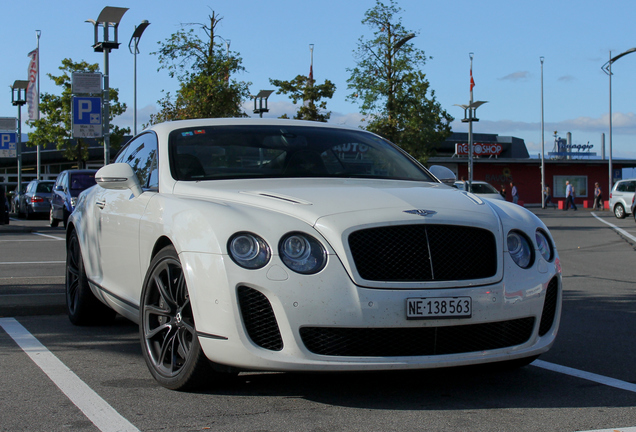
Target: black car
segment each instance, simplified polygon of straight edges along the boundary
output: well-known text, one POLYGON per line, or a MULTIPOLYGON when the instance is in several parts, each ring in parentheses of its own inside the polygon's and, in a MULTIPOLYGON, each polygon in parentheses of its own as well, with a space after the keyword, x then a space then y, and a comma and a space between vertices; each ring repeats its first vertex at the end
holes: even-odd
POLYGON ((65 227, 69 216, 73 211, 78 197, 81 192, 95 185, 95 176, 96 170, 84 169, 85 170, 72 169, 61 172, 58 177, 52 192, 51 201, 50 216, 49 220, 52 227, 58 226, 59 222, 63 222, 65 227))

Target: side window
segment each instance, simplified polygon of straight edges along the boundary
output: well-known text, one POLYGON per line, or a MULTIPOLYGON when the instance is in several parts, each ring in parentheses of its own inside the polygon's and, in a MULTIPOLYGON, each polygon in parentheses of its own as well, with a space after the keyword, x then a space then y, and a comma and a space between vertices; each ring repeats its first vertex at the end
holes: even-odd
POLYGON ((630 181, 629 183, 628 181, 627 192, 636 192, 636 182, 632 181, 630 181))
POLYGON ((136 174, 142 188, 158 188, 157 161, 157 140, 154 133, 150 132, 139 136, 130 142, 122 149, 115 162, 120 163, 128 163, 136 174))
POLYGON ((69 173, 64 173, 60 176, 59 176, 56 182, 55 186, 61 186, 65 187, 66 185, 66 178, 68 174, 69 173))
POLYGON ((616 190, 619 192, 625 192, 627 189, 625 182, 620 182, 617 187, 616 190))

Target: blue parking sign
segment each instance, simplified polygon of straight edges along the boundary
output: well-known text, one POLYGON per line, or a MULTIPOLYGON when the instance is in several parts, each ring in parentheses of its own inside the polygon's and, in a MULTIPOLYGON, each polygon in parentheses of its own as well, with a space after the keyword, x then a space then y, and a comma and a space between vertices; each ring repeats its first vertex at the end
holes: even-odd
POLYGON ((73 138, 93 138, 102 137, 102 99, 99 97, 72 97, 73 126, 73 138))
POLYGON ((17 132, 0 132, 0 158, 17 158, 17 132))

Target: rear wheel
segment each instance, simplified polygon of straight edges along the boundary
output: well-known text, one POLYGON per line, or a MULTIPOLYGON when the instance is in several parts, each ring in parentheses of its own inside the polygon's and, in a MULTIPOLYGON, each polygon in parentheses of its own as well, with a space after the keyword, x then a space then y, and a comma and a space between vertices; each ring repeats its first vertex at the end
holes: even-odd
POLYGON ((57 227, 59 223, 59 220, 55 219, 53 215, 53 210, 51 207, 49 218, 49 223, 51 227, 57 227))
POLYGON ((622 204, 618 203, 614 208, 614 213, 616 218, 621 219, 625 218, 625 210, 622 204))
POLYGON ((143 354, 148 367, 154 378, 164 387, 175 390, 190 390, 205 384, 213 373, 210 363, 204 354, 198 340, 189 294, 181 264, 175 250, 171 245, 159 252, 152 261, 145 279, 142 294, 140 312, 140 336, 143 354))
POLYGON ((66 300, 69 319, 74 325, 96 325, 107 324, 111 322, 115 316, 115 312, 96 298, 90 289, 85 271, 77 232, 73 231, 69 239, 67 248, 66 271, 66 300))

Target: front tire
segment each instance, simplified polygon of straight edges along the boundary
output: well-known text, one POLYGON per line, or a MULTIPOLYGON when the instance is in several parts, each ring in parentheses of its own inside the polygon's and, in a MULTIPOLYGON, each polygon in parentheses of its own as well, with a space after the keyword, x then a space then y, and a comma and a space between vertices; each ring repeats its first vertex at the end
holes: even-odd
POLYGON ((67 248, 66 271, 66 300, 69 319, 73 324, 78 326, 108 324, 112 321, 115 316, 115 312, 96 298, 90 289, 85 271, 77 232, 73 231, 69 239, 67 248))
POLYGON ((616 218, 620 219, 624 219, 626 215, 625 212, 625 210, 622 204, 618 203, 614 208, 614 213, 616 218))
POLYGON ((213 372, 209 361, 205 356, 199 343, 187 286, 178 255, 171 245, 160 251, 151 262, 143 287, 140 309, 140 337, 144 358, 153 377, 164 387, 175 390, 191 390, 206 383, 213 372))

